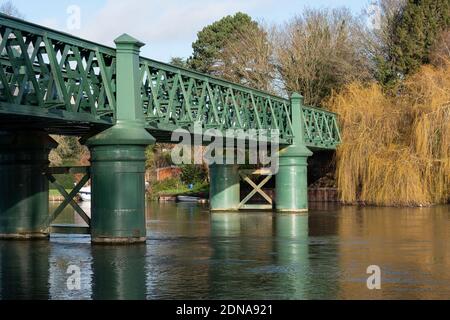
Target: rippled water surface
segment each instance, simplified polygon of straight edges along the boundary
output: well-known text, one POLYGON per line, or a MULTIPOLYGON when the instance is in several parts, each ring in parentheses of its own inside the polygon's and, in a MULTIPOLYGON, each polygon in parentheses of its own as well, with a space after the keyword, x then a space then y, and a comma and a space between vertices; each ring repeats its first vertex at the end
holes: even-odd
MULTIPOLYGON (((310 215, 278 215, 270 213, 224 213, 210 214, 206 207, 187 204, 165 204, 149 203, 147 215, 148 240, 145 245, 131 246, 91 246, 89 236, 53 235, 50 242, 0 242, 0 299, 267 299, 450 299, 450 206, 416 209, 368 208, 342 207, 330 205, 312 206, 310 215), (371 265, 380 266, 382 273, 382 290, 367 290, 367 268, 371 265), (67 269, 72 264, 81 269, 81 291, 67 290, 67 269)), ((66 210, 59 223, 79 223, 72 210, 66 210)))

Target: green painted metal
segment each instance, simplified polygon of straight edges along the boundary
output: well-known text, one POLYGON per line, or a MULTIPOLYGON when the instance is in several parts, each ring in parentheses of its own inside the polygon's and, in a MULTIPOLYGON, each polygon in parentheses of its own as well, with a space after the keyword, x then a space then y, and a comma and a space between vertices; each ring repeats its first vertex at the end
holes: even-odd
MULTIPOLYGON (((206 129, 213 128, 224 132, 228 129, 257 130, 278 130, 281 143, 288 144, 292 136, 290 118, 290 108, 289 101, 257 90, 192 71, 173 66, 152 60, 141 58, 141 72, 143 85, 143 107, 149 127, 154 130, 166 130, 171 131, 175 128, 184 128, 192 131, 195 123, 199 123, 206 129)), ((266 134, 270 139, 270 131, 266 134)))
POLYGON ((292 155, 284 155, 280 156, 279 172, 276 177, 276 209, 280 212, 308 212, 308 199, 307 176, 307 156, 300 156, 290 154, 292 155))
POLYGON ((7 239, 23 239, 46 238, 48 234, 48 225, 46 221, 49 209, 48 202, 48 182, 44 173, 49 164, 48 157, 50 150, 58 145, 47 134, 39 132, 28 133, 8 133, 0 132, 0 192, 1 196, 0 207, 0 238, 7 239))
POLYGON ((92 163, 92 178, 91 227, 92 243, 123 243, 146 242, 145 214, 145 183, 144 179, 145 167, 145 147, 137 145, 109 145, 91 147, 92 163))
POLYGON ((240 200, 240 184, 239 167, 236 165, 214 164, 210 166, 210 205, 211 211, 235 211, 239 210, 240 200))
POLYGON ((92 204, 91 210, 92 216, 91 230, 92 242, 97 243, 137 243, 146 241, 145 202, 145 150, 147 145, 154 144, 155 140, 145 129, 144 117, 140 103, 140 93, 138 89, 139 77, 138 69, 139 61, 139 50, 142 44, 128 35, 124 35, 116 39, 117 51, 117 118, 116 125, 97 135, 88 140, 87 144, 91 150, 92 204))
POLYGON ((1 104, 13 109, 18 106, 25 106, 37 108, 55 117, 66 118, 70 113, 77 116, 68 118, 82 122, 87 120, 91 123, 112 123, 115 109, 115 67, 116 53, 113 49, 90 42, 59 32, 4 15, 0 15, 0 58, 1 104))
POLYGON ((340 142, 337 116, 322 109, 302 106, 303 116, 293 119, 290 101, 267 93, 206 75, 141 57, 138 63, 134 62, 128 66, 139 72, 139 80, 123 94, 118 95, 118 81, 117 50, 4 15, 0 15, 0 122, 5 125, 19 121, 14 116, 22 119, 29 117, 30 125, 36 125, 54 133, 83 134, 90 132, 94 134, 104 130, 104 126, 113 126, 119 118, 117 106, 119 98, 128 94, 139 95, 139 104, 145 116, 146 128, 161 141, 169 142, 172 131, 179 128, 193 130, 194 124, 201 124, 204 129, 244 129, 279 130, 280 142, 283 146, 293 143, 293 126, 300 120, 304 125, 305 146, 316 149, 334 149, 340 142))
MULTIPOLYGON (((304 106, 302 99, 301 108, 302 111, 301 120, 303 127, 303 141, 306 147, 316 150, 323 149, 334 150, 342 142, 338 122, 337 114, 326 111, 327 110, 312 107, 304 106)), ((293 116, 293 119, 299 119, 297 118, 293 116)), ((292 121, 295 122, 299 122, 296 120, 292 121)))
POLYGON ((239 205, 239 209, 244 210, 273 210, 273 202, 271 197, 264 192, 262 188, 271 180, 273 176, 273 172, 269 169, 261 169, 259 170, 240 170, 239 174, 243 181, 247 183, 252 187, 252 191, 241 201, 239 205), (268 204, 248 204, 248 202, 258 193, 266 200, 268 204), (254 176, 266 176, 258 185, 250 178, 254 176))
MULTIPOLYGON (((307 158, 312 156, 312 152, 306 147, 304 137, 305 132, 303 121, 293 121, 294 144, 279 151, 279 170, 276 179, 276 210, 282 212, 304 212, 308 211, 307 158)), ((302 112, 303 98, 298 94, 294 93, 291 98, 292 114, 292 119, 302 119, 302 112)))
POLYGON ((53 167, 48 169, 45 174, 50 182, 60 193, 64 197, 64 201, 60 204, 56 210, 47 217, 45 225, 49 225, 50 224, 57 219, 57 218, 69 204, 70 204, 75 211, 84 221, 88 225, 90 225, 90 218, 84 211, 75 201, 74 199, 80 191, 86 184, 90 179, 90 174, 89 167, 53 167), (80 174, 80 172, 84 174, 83 178, 79 181, 73 190, 68 194, 65 188, 58 183, 54 175, 61 174, 80 174))
POLYGON ((273 210, 273 205, 269 204, 247 204, 240 206, 239 210, 258 211, 269 211, 273 210))

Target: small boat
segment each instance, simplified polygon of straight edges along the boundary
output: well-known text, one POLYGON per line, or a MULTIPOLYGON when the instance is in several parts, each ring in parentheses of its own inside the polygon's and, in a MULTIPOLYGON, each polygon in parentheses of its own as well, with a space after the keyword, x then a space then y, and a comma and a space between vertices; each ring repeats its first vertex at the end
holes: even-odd
POLYGON ((178 202, 192 202, 190 203, 194 202, 196 203, 200 202, 201 199, 199 197, 183 196, 178 196, 177 199, 178 202))
POLYGON ((91 201, 91 188, 89 185, 88 187, 84 187, 80 190, 79 194, 78 194, 82 202, 83 201, 91 201))

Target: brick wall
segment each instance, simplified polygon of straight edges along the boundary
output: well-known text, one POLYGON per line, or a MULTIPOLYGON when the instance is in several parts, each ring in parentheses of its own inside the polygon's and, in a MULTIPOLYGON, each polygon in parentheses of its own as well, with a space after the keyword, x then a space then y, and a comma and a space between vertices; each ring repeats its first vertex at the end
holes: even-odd
POLYGON ((156 177, 158 182, 167 180, 172 178, 176 178, 180 176, 181 174, 181 169, 177 167, 170 167, 166 168, 163 168, 157 169, 156 173, 157 177, 156 177))

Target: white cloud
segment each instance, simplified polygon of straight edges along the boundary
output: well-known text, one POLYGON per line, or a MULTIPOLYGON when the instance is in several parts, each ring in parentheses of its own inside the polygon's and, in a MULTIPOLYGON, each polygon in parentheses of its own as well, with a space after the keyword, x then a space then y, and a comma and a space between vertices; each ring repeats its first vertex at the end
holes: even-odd
POLYGON ((197 32, 205 26, 226 15, 241 11, 248 11, 262 5, 269 0, 250 0, 246 1, 238 0, 215 1, 211 0, 176 0, 171 1, 157 0, 146 1, 138 0, 107 0, 103 8, 88 21, 83 20, 82 29, 75 33, 81 37, 112 46, 114 39, 122 34, 127 33, 146 43, 151 47, 158 47, 157 51, 162 51, 164 45, 179 47, 180 43, 186 43, 187 48, 196 37, 197 32))

